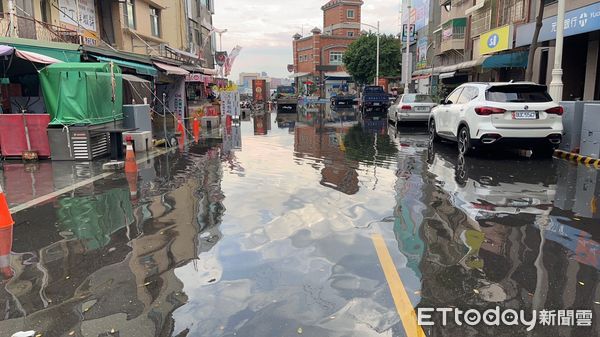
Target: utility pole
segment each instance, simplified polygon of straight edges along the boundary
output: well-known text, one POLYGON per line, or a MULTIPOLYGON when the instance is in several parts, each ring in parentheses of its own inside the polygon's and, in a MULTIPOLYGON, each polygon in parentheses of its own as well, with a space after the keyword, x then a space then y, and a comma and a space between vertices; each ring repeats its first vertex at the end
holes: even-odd
POLYGON ((410 53, 409 55, 410 49, 411 23, 410 16, 411 8, 411 4, 410 0, 408 0, 407 13, 407 26, 406 49, 406 60, 407 64, 405 69, 407 70, 404 93, 406 94, 409 93, 409 85, 411 76, 410 72, 411 72, 411 63, 410 53))
MULTIPOLYGON (((565 0, 558 0, 558 7, 556 29, 557 30, 556 37, 555 58, 554 63, 554 67, 552 71, 552 80, 549 87, 549 93, 555 103, 559 103, 562 99, 563 95, 563 86, 562 77, 563 73, 562 64, 563 53, 564 31, 565 4, 565 0)), ((543 7, 543 2, 539 4, 543 7)))
POLYGON ((377 53, 376 60, 376 76, 375 85, 377 86, 379 85, 380 67, 380 21, 377 21, 377 46, 376 55, 377 53))
POLYGON ((8 3, 9 7, 10 19, 10 37, 16 37, 15 34, 15 17, 14 10, 15 12, 14 2, 13 0, 9 0, 8 3))

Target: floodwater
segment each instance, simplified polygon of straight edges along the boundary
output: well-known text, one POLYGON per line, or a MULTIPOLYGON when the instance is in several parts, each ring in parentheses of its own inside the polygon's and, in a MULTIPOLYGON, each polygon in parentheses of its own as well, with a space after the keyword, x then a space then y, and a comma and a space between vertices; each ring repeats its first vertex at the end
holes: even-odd
MULTIPOLYGON (((434 316, 435 325, 422 327, 426 336, 594 336, 599 334, 600 297, 599 276, 600 250, 599 171, 555 159, 527 159, 506 151, 473 158, 459 158, 454 144, 429 144, 425 125, 394 128, 384 120, 361 119, 353 110, 334 111, 310 105, 293 114, 260 113, 227 130, 224 142, 207 141, 142 162, 138 175, 114 174, 15 213, 15 228, 0 232, 0 245, 10 245, 9 268, 0 268, 0 337, 22 330, 35 330, 43 336, 279 336, 406 336, 405 323, 398 312, 372 238, 381 235, 413 308, 509 309, 522 310, 530 317, 533 310, 591 310, 592 327, 538 326, 528 333, 525 326, 443 325, 440 317, 434 316)), ((6 162, 1 172, 11 207, 75 183, 99 168, 52 163, 29 166, 6 162)))

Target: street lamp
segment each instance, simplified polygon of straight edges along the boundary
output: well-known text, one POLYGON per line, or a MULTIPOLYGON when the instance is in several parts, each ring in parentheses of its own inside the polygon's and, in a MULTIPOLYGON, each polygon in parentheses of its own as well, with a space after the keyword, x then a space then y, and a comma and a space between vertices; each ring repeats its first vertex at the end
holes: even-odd
MULTIPOLYGON (((228 29, 214 29, 214 30, 218 35, 219 33, 219 51, 223 51, 222 46, 222 34, 228 32, 228 29)), ((224 76, 224 66, 221 66, 220 69, 221 74, 221 78, 225 77, 224 76)))
POLYGON ((376 59, 376 72, 375 85, 378 85, 379 81, 380 67, 380 21, 377 21, 377 26, 359 22, 344 22, 347 24, 354 24, 358 23, 359 25, 363 25, 377 30, 377 36, 376 59))
POLYGON ((555 103, 559 103, 562 99, 563 95, 563 86, 562 77, 563 73, 562 64, 563 51, 564 33, 564 23, 563 25, 565 14, 565 0, 558 0, 557 24, 556 27, 556 41, 554 67, 552 71, 552 80, 549 87, 549 93, 555 103))
POLYGON ((406 58, 407 64, 405 69, 406 69, 408 73, 407 73, 406 77, 404 93, 407 94, 409 93, 409 87, 411 76, 411 64, 412 60, 409 53, 410 53, 410 47, 411 25, 410 19, 411 7, 411 2, 412 1, 408 0, 407 8, 408 18, 407 26, 406 49, 406 58))

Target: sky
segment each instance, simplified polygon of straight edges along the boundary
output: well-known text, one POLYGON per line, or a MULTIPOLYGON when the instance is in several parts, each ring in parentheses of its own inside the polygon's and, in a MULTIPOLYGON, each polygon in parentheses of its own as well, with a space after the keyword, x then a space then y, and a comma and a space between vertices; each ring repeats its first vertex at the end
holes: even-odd
MULTIPOLYGON (((310 30, 315 27, 322 29, 323 22, 321 6, 329 0, 263 0, 259 1, 243 0, 215 0, 215 13, 213 17, 213 24, 216 28, 229 30, 222 37, 223 49, 229 52, 238 44, 242 47, 241 53, 236 60, 229 78, 237 82, 240 72, 267 72, 270 77, 288 77, 287 65, 293 63, 292 52, 292 35, 304 32, 304 36, 311 34, 310 30)), ((379 19, 382 33, 395 34, 399 33, 399 20, 400 0, 365 0, 362 9, 362 22, 367 24, 376 25, 379 19)), ((217 50, 220 42, 217 41, 217 50)), ((367 26, 362 30, 368 30, 367 26)))

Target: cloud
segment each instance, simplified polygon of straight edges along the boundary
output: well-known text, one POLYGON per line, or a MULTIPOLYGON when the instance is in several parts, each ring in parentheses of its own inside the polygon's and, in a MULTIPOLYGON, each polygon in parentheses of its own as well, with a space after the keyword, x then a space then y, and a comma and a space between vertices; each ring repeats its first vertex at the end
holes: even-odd
MULTIPOLYGON (((243 48, 233 68, 231 79, 236 80, 240 72, 258 72, 265 71, 272 77, 288 77, 287 65, 293 62, 292 57, 292 36, 296 33, 310 34, 310 30, 314 27, 322 28, 323 23, 321 7, 328 0, 307 0, 301 1, 279 0, 264 0, 259 2, 244 0, 217 0, 215 4, 214 26, 220 29, 228 29, 227 33, 223 34, 223 49, 229 51, 235 46, 240 44, 243 48)), ((362 13, 364 23, 375 25, 380 21, 382 33, 395 34, 399 31, 399 14, 400 2, 396 0, 366 0, 362 13)))

